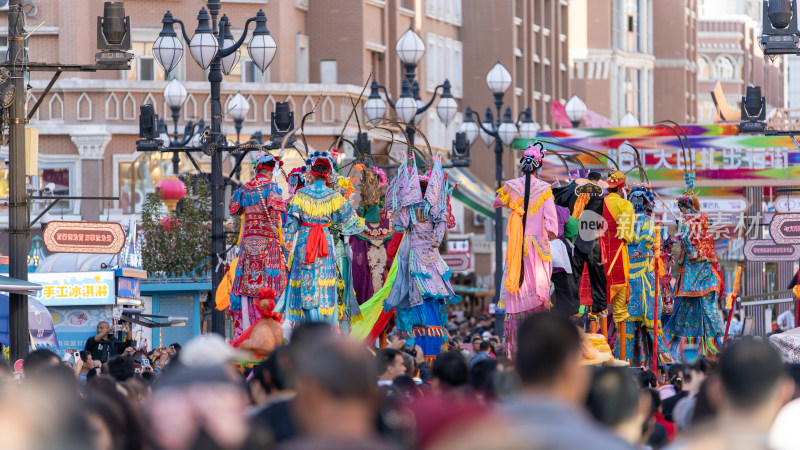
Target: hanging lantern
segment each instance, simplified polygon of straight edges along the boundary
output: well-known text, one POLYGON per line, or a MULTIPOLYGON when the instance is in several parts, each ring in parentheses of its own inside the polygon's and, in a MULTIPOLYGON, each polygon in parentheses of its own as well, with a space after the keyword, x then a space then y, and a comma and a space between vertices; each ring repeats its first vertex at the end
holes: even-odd
POLYGON ((177 205, 177 203, 185 197, 187 191, 184 183, 176 177, 168 177, 159 182, 155 187, 157 194, 164 202, 171 213, 177 205))

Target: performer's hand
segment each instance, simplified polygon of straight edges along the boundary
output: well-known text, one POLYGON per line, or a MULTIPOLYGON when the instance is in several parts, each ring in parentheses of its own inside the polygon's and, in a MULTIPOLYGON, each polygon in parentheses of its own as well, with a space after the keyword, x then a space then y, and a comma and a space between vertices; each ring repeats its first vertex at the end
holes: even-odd
POLYGON ((415 345, 414 350, 415 348, 416 355, 415 359, 418 367, 421 363, 425 362, 425 356, 423 351, 419 345, 415 345))

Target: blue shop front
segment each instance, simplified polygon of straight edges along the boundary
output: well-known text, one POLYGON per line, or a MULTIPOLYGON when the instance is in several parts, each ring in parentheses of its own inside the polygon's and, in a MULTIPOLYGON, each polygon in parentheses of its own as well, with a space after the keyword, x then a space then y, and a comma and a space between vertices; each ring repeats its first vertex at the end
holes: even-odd
POLYGON ((211 288, 210 279, 169 279, 149 278, 141 282, 141 294, 147 305, 151 305, 151 310, 153 315, 163 316, 162 319, 179 318, 187 318, 186 326, 178 327, 163 327, 153 328, 151 340, 154 346, 165 346, 175 343, 184 344, 193 337, 200 335, 202 330, 201 326, 202 320, 201 315, 202 305, 205 301, 211 288))

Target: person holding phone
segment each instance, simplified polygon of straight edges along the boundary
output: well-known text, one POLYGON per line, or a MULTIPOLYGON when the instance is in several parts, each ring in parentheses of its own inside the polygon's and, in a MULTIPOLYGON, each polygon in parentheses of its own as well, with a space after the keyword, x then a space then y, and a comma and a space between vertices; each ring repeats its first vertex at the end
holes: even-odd
MULTIPOLYGON (((133 347, 133 340, 122 341, 115 336, 108 322, 102 321, 97 324, 97 334, 87 339, 84 350, 91 353, 93 359, 102 363, 106 362, 112 357, 123 353, 127 347, 133 347)), ((124 327, 123 331, 127 337, 131 335, 130 323, 124 321, 124 327)))

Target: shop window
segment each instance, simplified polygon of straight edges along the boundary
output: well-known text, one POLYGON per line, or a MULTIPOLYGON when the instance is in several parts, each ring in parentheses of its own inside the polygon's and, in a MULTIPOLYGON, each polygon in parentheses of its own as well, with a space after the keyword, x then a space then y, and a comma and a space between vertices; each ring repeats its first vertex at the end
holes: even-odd
POLYGON ((127 73, 127 79, 133 81, 165 81, 165 73, 155 60, 152 51, 152 42, 140 42, 134 41, 131 50, 136 57, 131 61, 131 68, 127 73))

